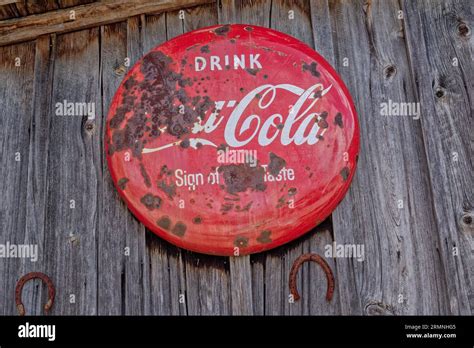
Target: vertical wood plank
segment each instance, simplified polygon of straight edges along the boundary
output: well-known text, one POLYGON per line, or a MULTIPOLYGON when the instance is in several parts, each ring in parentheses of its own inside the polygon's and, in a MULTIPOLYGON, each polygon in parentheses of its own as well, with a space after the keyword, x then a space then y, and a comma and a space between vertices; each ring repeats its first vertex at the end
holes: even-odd
POLYGON ((271 0, 254 0, 250 1, 244 0, 218 0, 218 17, 219 23, 224 24, 239 23, 256 25, 268 27, 270 26, 270 18, 271 0))
MULTIPOLYGON (((33 267, 23 264, 21 268, 21 275, 31 272, 33 268, 43 269, 44 261, 44 255, 48 252, 44 247, 43 242, 45 234, 46 199, 47 189, 46 185, 49 141, 49 129, 52 113, 51 101, 52 93, 52 80, 54 65, 55 37, 47 35, 36 39, 35 53, 33 101, 32 117, 29 127, 29 147, 26 207, 26 225, 25 240, 29 240, 28 244, 38 244, 38 259, 33 267)), ((22 297, 26 308, 31 308, 28 313, 43 314, 43 305, 47 300, 47 292, 44 285, 38 281, 34 287, 30 284, 25 286, 22 297), (32 293, 28 290, 34 289, 32 293), (32 298, 33 302, 28 303, 32 298)), ((48 274, 48 270, 43 270, 48 274)))
POLYGON ((254 314, 253 305, 253 289, 252 269, 249 255, 245 256, 235 257, 229 257, 230 267, 230 276, 232 312, 233 315, 250 315, 254 314))
POLYGON ((184 257, 186 273, 186 296, 188 315, 227 315, 231 314, 230 284, 227 263, 227 258, 197 254, 190 252, 186 252, 184 257))
POLYGON ((252 295, 253 305, 252 303, 253 314, 261 316, 265 315, 265 294, 266 290, 265 277, 265 260, 266 256, 264 252, 259 254, 252 255, 250 256, 251 272, 252 295))
POLYGON ((175 11, 166 12, 166 28, 167 40, 169 40, 184 33, 184 19, 180 18, 180 14, 181 15, 179 10, 175 11))
POLYGON ((474 191, 472 118, 474 105, 474 67, 472 59, 474 50, 474 40, 471 33, 474 23, 474 8, 471 1, 448 1, 430 2, 422 1, 402 1, 407 34, 408 48, 412 72, 422 110, 421 124, 428 167, 428 175, 431 180, 432 199, 438 229, 431 233, 431 238, 436 240, 436 251, 441 263, 436 273, 436 277, 444 279, 445 288, 439 299, 446 308, 442 313, 454 315, 471 315, 474 311, 474 265, 472 241, 474 233, 474 191))
POLYGON ((29 15, 37 14, 55 10, 59 8, 57 2, 53 1, 43 0, 36 0, 34 1, 25 1, 26 8, 29 15))
MULTIPOLYGON (((102 174, 99 180, 99 189, 98 193, 100 205, 98 224, 100 233, 98 237, 98 314, 103 315, 120 315, 127 313, 127 302, 125 261, 126 234, 139 234, 142 228, 133 218, 118 194, 112 182, 106 161, 105 154, 101 154, 101 164, 102 174)), ((102 116, 97 123, 102 135, 106 125, 106 118, 111 100, 114 95, 126 72, 125 61, 127 55, 127 22, 122 22, 101 27, 101 70, 102 116)), ((137 254, 137 250, 129 251, 137 254)), ((100 140, 103 148, 103 139, 100 140)))
POLYGON ((216 2, 211 4, 199 6, 185 9, 184 28, 184 32, 190 31, 209 26, 218 24, 218 17, 217 6, 216 2))
POLYGON ((411 78, 402 25, 397 16, 400 7, 397 1, 351 2, 336 1, 330 5, 333 32, 337 33, 337 43, 333 42, 335 49, 335 61, 337 69, 348 86, 357 106, 361 131, 361 150, 356 175, 348 194, 333 214, 335 242, 341 244, 363 244, 365 249, 365 260, 359 263, 354 259, 336 258, 340 282, 347 284, 338 288, 341 298, 342 314, 440 314, 446 312, 446 304, 443 300, 445 283, 435 275, 440 273, 441 261, 437 252, 437 241, 431 237, 437 233, 432 206, 426 203, 433 201, 430 189, 420 123, 412 117, 384 116, 381 112, 381 104, 390 100, 396 102, 418 102, 411 78))
POLYGON ((162 14, 146 16, 145 20, 144 41, 144 52, 146 53, 155 47, 167 40, 166 25, 166 13, 162 13, 162 14))
MULTIPOLYGON (((0 244, 38 244, 38 251, 40 258, 45 251, 41 242, 26 226, 26 207, 28 194, 29 156, 31 123, 33 112, 32 102, 34 94, 35 43, 31 42, 0 48, 0 77, 0 176, 0 188, 3 198, 0 202, 0 244), (20 59, 20 66, 15 66, 16 58, 20 59)), ((0 296, 0 312, 4 315, 13 315, 17 313, 14 301, 14 291, 17 280, 26 272, 44 270, 41 259, 33 264, 29 259, 7 258, 0 258, 0 292, 4 295, 0 296)), ((25 288, 24 304, 28 313, 36 313, 41 294, 38 290, 39 282, 31 285, 25 288)))
MULTIPOLYGON (((46 268, 52 272, 52 278, 58 290, 52 314, 97 314, 97 251, 96 236, 98 203, 97 196, 97 181, 100 162, 96 155, 100 153, 100 135, 95 132, 93 126, 91 130, 86 130, 86 116, 53 116, 51 120, 47 183, 48 187, 46 226, 45 231, 46 268), (75 295, 75 303, 70 303, 70 295, 75 295), (71 200, 74 200, 75 208, 71 208, 71 200)), ((99 32, 97 28, 59 36, 57 40, 52 103, 73 102, 91 102, 100 105, 99 79, 99 32)))
POLYGON ((309 10, 310 12, 311 26, 313 34, 314 46, 318 53, 322 55, 333 67, 335 67, 334 50, 334 39, 335 33, 333 32, 331 22, 334 20, 331 16, 329 9, 329 0, 311 0, 309 10))
MULTIPOLYGON (((125 313, 130 315, 145 314, 150 314, 150 291, 149 260, 149 253, 146 244, 146 233, 148 233, 143 225, 133 217, 133 221, 129 220, 131 228, 125 235, 125 248, 130 248, 130 256, 125 257, 124 271, 125 283, 125 298, 126 304, 125 313)), ((130 60, 130 68, 144 55, 143 45, 144 39, 144 16, 135 16, 127 20, 127 56, 130 60)))

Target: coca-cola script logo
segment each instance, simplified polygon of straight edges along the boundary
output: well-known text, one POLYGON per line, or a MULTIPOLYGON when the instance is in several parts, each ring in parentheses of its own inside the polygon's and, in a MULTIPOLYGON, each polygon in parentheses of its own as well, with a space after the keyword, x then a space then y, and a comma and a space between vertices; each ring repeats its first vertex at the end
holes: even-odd
POLYGON ((269 249, 289 241, 310 230, 330 214, 347 190, 354 171, 359 146, 357 117, 351 99, 341 80, 325 60, 310 48, 293 38, 269 29, 242 25, 227 25, 197 30, 169 41, 151 51, 131 69, 116 93, 109 111, 105 141, 108 161, 113 180, 132 212, 153 232, 178 246, 204 253, 236 256, 269 249))

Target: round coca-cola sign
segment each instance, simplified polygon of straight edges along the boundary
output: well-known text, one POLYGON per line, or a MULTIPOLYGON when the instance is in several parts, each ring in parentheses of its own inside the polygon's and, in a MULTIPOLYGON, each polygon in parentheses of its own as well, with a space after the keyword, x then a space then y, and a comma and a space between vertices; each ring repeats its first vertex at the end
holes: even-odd
POLYGON ((354 105, 346 87, 333 69, 319 54, 295 38, 270 29, 248 25, 225 25, 200 29, 175 38, 155 48, 133 66, 115 94, 108 114, 105 138, 107 158, 113 181, 129 208, 145 226, 164 239, 183 248, 203 253, 222 255, 242 255, 270 249, 290 241, 309 231, 329 215, 342 199, 354 174, 359 146, 358 123, 354 105))

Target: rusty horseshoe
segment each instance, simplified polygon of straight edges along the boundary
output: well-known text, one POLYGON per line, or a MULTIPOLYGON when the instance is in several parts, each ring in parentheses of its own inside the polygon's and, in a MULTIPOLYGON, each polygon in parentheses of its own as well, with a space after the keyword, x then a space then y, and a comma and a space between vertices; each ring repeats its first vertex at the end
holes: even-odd
POLYGON ((23 287, 25 283, 32 279, 38 278, 42 280, 48 287, 48 292, 49 298, 47 302, 44 307, 46 313, 52 308, 54 301, 55 293, 55 289, 53 283, 49 277, 43 273, 37 272, 31 272, 21 277, 16 286, 15 293, 16 306, 20 316, 25 316, 25 309, 21 299, 23 287))
POLYGON ((317 254, 308 253, 302 255, 295 260, 291 269, 289 279, 289 283, 290 293, 292 294, 295 301, 301 299, 296 286, 296 281, 297 273, 300 267, 304 262, 309 261, 313 261, 317 263, 321 266, 324 271, 326 275, 328 284, 326 296, 326 300, 329 302, 332 299, 335 287, 334 282, 334 277, 330 267, 327 263, 322 257, 317 254))

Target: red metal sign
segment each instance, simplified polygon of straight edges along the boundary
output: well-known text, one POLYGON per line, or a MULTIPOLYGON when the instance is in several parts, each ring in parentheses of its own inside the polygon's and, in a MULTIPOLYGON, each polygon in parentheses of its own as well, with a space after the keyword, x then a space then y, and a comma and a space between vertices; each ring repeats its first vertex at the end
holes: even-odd
POLYGON ((221 255, 242 255, 270 249, 290 241, 309 231, 329 215, 342 199, 354 174, 359 146, 358 124, 355 108, 346 87, 336 73, 320 55, 295 38, 270 29, 247 25, 225 25, 196 30, 162 44, 143 57, 129 72, 114 97, 108 115, 105 143, 109 167, 114 183, 130 209, 150 230, 175 245, 198 252, 221 255))

